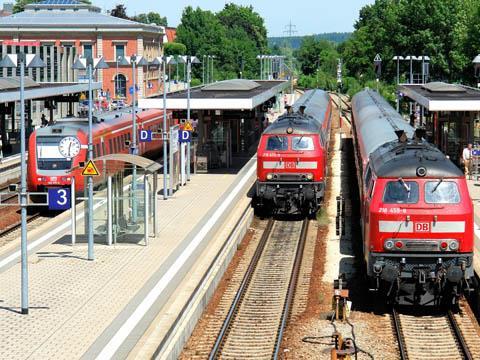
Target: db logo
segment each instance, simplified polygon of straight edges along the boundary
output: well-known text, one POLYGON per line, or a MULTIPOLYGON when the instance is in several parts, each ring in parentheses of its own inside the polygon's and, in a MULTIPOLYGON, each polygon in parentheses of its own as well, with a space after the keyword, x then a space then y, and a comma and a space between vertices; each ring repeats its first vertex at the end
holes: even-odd
POLYGON ((295 167, 295 162, 286 162, 285 164, 285 168, 288 169, 295 169, 296 165, 295 167))
POLYGON ((414 229, 415 227, 415 232, 430 232, 430 223, 426 222, 427 223, 415 223, 414 229))

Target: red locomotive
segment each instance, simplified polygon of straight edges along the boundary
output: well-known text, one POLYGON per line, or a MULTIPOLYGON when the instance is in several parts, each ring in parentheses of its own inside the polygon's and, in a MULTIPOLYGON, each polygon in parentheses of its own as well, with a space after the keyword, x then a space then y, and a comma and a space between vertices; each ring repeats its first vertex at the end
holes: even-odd
POLYGON ((473 227, 473 207, 464 175, 446 156, 435 147, 423 140, 424 134, 422 130, 411 127, 377 92, 366 90, 355 95, 352 100, 353 123, 355 154, 360 195, 364 258, 372 290, 381 291, 390 303, 422 305, 445 305, 454 304, 463 292, 471 288, 474 274, 473 261, 474 232, 473 227))
POLYGON ((327 166, 327 156, 331 118, 331 99, 326 91, 318 90, 309 90, 296 103, 264 131, 260 140, 257 152, 257 179, 253 204, 256 210, 262 212, 267 209, 279 213, 291 213, 298 212, 310 215, 315 214, 324 195, 327 166))
MULTIPOLYGON (((86 162, 87 158, 88 130, 88 119, 82 118, 65 118, 52 125, 37 129, 30 135, 29 144, 28 170, 27 174, 28 192, 43 192, 50 187, 67 187, 71 185, 71 177, 75 176, 77 192, 83 190, 85 180, 80 175, 82 170, 79 165, 86 162), (72 167, 77 170, 71 171, 72 167)), ((102 114, 94 118, 93 129, 93 142, 94 158, 113 153, 128 153, 132 135, 132 116, 131 109, 126 108, 121 110, 102 114)), ((143 129, 157 131, 163 126, 163 111, 155 110, 139 110, 136 115, 138 132, 143 129)), ((159 155, 164 141, 156 140, 151 142, 138 143, 138 154, 142 156, 150 156, 159 155)))

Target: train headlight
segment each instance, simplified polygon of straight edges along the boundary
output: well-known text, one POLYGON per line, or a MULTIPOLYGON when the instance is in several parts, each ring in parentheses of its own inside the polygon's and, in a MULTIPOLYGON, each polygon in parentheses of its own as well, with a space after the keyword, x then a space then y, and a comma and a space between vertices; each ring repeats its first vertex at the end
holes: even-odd
POLYGON ((416 169, 416 172, 417 176, 422 177, 424 177, 426 175, 427 171, 426 167, 420 166, 416 169))
POLYGON ((455 251, 459 249, 459 244, 457 240, 452 240, 449 245, 450 250, 455 251))
POLYGON ((386 240, 384 244, 384 248, 387 250, 392 250, 394 248, 394 244, 395 245, 393 240, 386 240))
POLYGON ((313 174, 309 173, 308 175, 307 173, 307 179, 309 180, 313 180, 313 174))
POLYGON ((288 127, 286 130, 287 135, 288 134, 292 134, 294 130, 293 129, 292 127, 288 127))
POLYGON ((267 180, 272 180, 273 178, 273 174, 269 173, 268 173, 266 177, 267 180))

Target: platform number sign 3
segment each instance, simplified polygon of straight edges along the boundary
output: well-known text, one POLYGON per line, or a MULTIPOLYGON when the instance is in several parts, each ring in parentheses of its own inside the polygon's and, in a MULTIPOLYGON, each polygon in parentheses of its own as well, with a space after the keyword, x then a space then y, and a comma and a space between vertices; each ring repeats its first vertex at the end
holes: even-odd
POLYGON ((48 188, 48 206, 49 210, 63 210, 70 209, 71 205, 71 192, 69 188, 48 188))

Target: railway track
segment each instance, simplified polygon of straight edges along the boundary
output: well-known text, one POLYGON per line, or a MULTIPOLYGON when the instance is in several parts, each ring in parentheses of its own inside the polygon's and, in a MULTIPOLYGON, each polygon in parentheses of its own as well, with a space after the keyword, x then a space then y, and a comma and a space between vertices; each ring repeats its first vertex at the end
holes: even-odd
POLYGON ((338 109, 341 101, 342 107, 342 115, 351 125, 351 106, 344 98, 344 97, 335 92, 330 92, 330 96, 333 102, 338 109))
POLYGON ((303 253, 308 227, 308 220, 300 221, 275 221, 270 219, 262 236, 232 303, 208 359, 231 358, 277 359, 284 331, 286 326, 292 304, 303 253))
MULTIPOLYGON (((12 224, 11 224, 4 228, 0 230, 0 238, 12 232, 17 229, 21 226, 21 221, 19 221, 12 224)), ((40 211, 30 215, 27 215, 27 223, 29 223, 34 220, 40 217, 41 215, 40 211)))
POLYGON ((396 336, 399 347, 400 358, 403 360, 424 359, 464 359, 468 360, 473 359, 480 359, 480 345, 478 341, 479 335, 476 326, 473 322, 473 318, 468 315, 467 310, 468 304, 462 301, 458 314, 449 309, 447 313, 424 316, 418 316, 410 314, 401 314, 395 309, 392 310, 392 317, 396 336))

